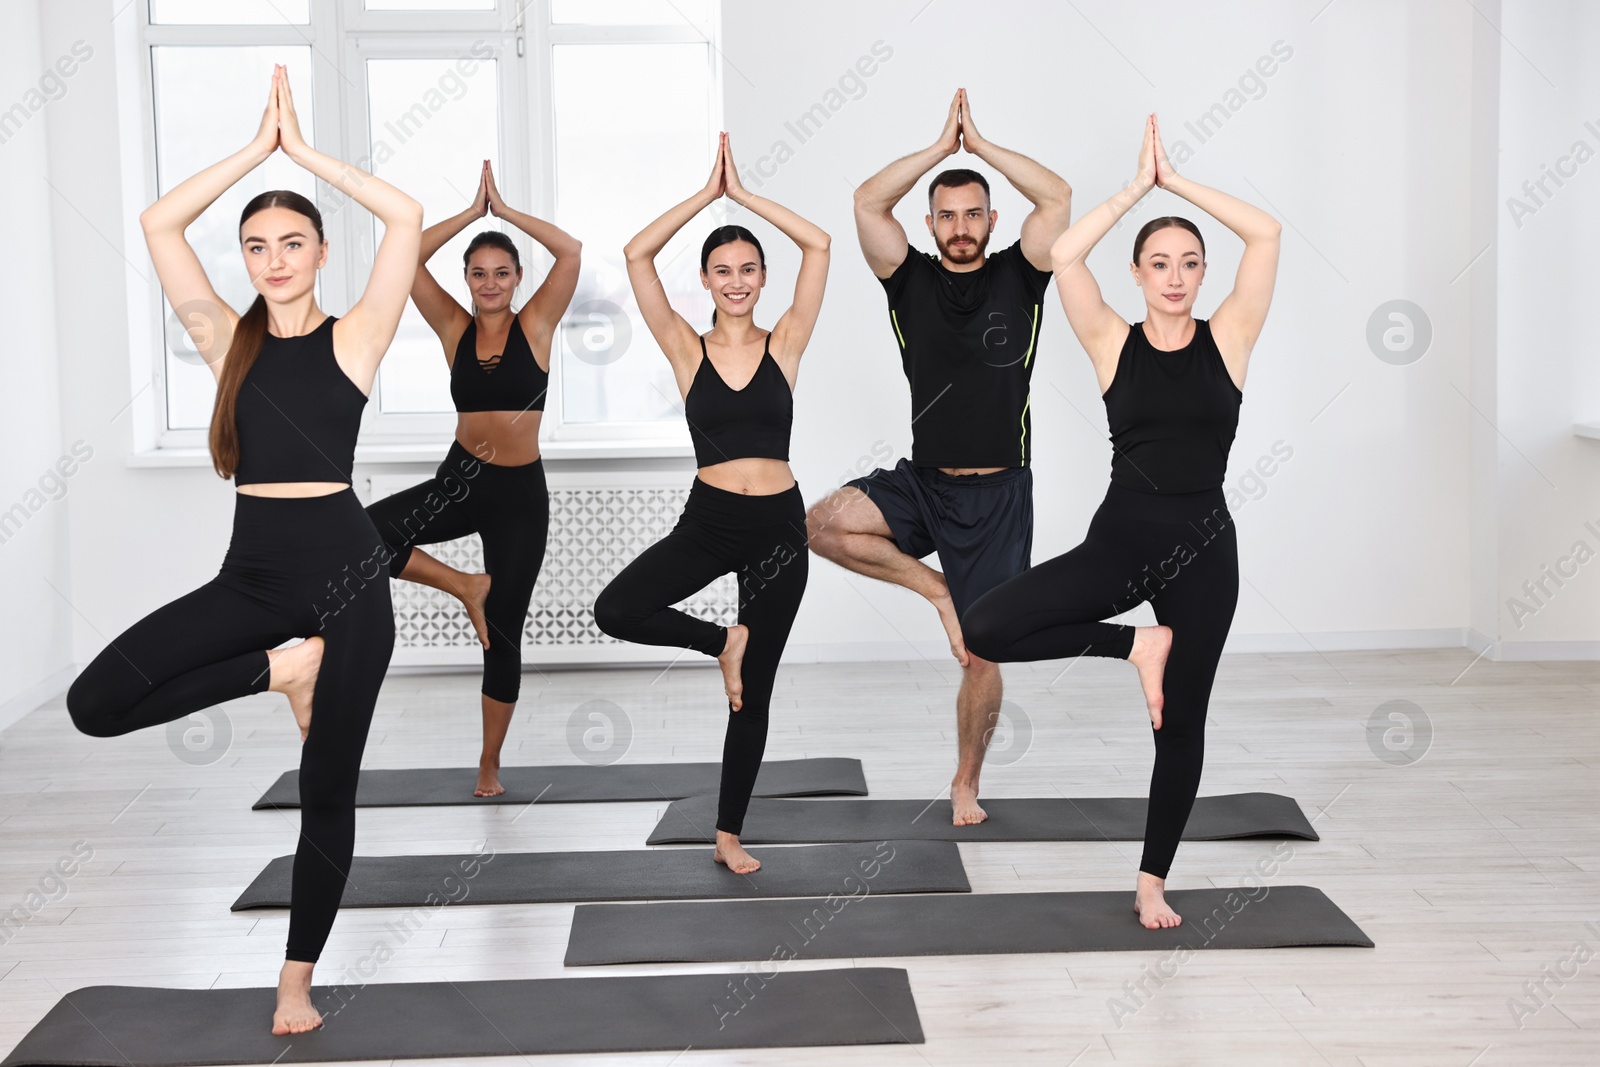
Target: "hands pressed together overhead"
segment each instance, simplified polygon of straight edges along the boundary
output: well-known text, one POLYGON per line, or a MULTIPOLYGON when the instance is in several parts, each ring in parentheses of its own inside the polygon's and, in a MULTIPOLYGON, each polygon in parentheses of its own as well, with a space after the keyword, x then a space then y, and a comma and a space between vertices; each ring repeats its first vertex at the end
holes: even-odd
POLYGON ((257 149, 266 154, 280 148, 293 159, 306 145, 298 123, 285 65, 277 64, 274 68, 268 100, 254 144, 257 149))

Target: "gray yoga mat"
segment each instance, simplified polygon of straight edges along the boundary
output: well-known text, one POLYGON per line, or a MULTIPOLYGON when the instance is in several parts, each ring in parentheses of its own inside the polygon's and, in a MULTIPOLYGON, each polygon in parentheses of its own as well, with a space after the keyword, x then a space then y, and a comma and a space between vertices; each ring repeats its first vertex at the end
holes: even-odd
POLYGON ((752 987, 745 974, 723 974, 379 984, 313 988, 313 1002, 324 1015, 324 1027, 308 1034, 274 1037, 269 1033, 276 993, 270 988, 189 990, 118 986, 88 986, 65 995, 16 1047, 0 1066, 163 1067, 223 1064, 478 1057, 529 1054, 800 1047, 922 1043, 924 1039, 905 970, 885 968, 785 971, 752 987), (741 1001, 730 990, 735 979, 751 989, 741 1001))
POLYGON ((1132 911, 1132 891, 1042 893, 912 897, 844 896, 831 898, 700 903, 579 905, 576 909, 565 960, 567 966, 627 963, 752 961, 1047 952, 1273 948, 1307 946, 1374 947, 1362 930, 1318 889, 1301 886, 1263 886, 1256 889, 1231 888, 1170 891, 1166 898, 1184 920, 1179 927, 1147 931, 1132 911))
MULTIPOLYGON (((875 799, 829 801, 753 800, 747 813, 741 843, 798 843, 889 840, 1028 841, 1143 840, 1148 800, 1142 797, 1068 799, 1062 798, 982 799, 988 820, 975 826, 952 826, 949 801, 875 799)), ((1196 841, 1258 837, 1319 838, 1294 799, 1271 793, 1246 793, 1197 798, 1182 839, 1196 841)), ((647 839, 648 845, 710 842, 714 837, 716 797, 698 796, 673 802, 647 839)))
MULTIPOLYGON (((422 806, 671 800, 719 791, 721 763, 616 764, 602 767, 564 765, 503 767, 499 775, 506 792, 496 797, 481 798, 472 796, 478 768, 367 769, 360 772, 356 801, 357 807, 422 806)), ((756 797, 789 797, 831 795, 866 796, 867 788, 860 760, 851 758, 815 758, 764 762, 754 788, 756 797)), ((253 810, 299 807, 298 770, 284 772, 253 806, 253 810)))
MULTIPOLYGON (((638 900, 737 899, 808 896, 850 892, 853 885, 865 884, 882 893, 971 892, 956 843, 900 841, 758 849, 752 853, 764 866, 752 875, 733 874, 702 849, 494 854, 486 861, 478 855, 355 857, 341 907, 374 907, 638 900)), ((232 905, 233 910, 289 906, 293 856, 275 858, 232 905)))

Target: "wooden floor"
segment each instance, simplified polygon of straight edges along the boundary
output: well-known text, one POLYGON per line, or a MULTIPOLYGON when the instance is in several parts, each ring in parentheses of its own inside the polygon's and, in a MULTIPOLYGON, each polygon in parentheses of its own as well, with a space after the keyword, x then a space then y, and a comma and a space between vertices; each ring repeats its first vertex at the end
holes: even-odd
MULTIPOLYGON (((857 960, 908 969, 928 1043, 918 1046, 499 1059, 474 1063, 832 1064, 1407 1065, 1600 1064, 1600 664, 1489 663, 1461 650, 1226 657, 1213 701, 1203 794, 1267 789, 1296 797, 1323 838, 1295 849, 1272 883, 1320 887, 1376 940, 1377 948, 1201 952, 1139 1003, 1124 990, 1165 953, 1143 952, 857 960), (1367 725, 1376 708, 1399 699, 1420 707, 1432 729, 1411 734, 1409 753, 1391 754, 1367 725)), ((0 733, 0 909, 33 912, 25 928, 0 947, 0 1050, 9 1050, 64 992, 111 982, 194 988, 273 985, 282 958, 287 913, 231 915, 227 905, 270 858, 293 851, 297 813, 251 812, 250 803, 296 759, 297 738, 282 698, 264 694, 223 707, 232 738, 209 765, 181 762, 160 729, 109 740, 77 735, 58 700, 0 733), (44 877, 73 847, 91 856, 62 888, 44 877)), ((768 757, 859 756, 874 797, 936 797, 953 768, 953 662, 790 666, 780 676, 768 757)), ((1020 727, 984 778, 988 796, 1144 795, 1152 744, 1131 668, 1121 662, 1085 661, 1006 667, 1008 711, 1020 727)), ((561 966, 571 905, 445 908, 402 943, 387 910, 349 911, 340 916, 317 976, 329 982, 384 941, 395 954, 374 982, 589 975, 561 966)), ((509 763, 571 762, 567 720, 586 699, 615 701, 632 725, 628 760, 715 760, 721 751, 715 672, 683 666, 661 671, 529 672, 506 755, 509 763)), ((499 851, 639 848, 663 805, 637 804, 362 810, 357 854, 464 852, 486 841, 499 851)), ((365 766, 470 765, 478 750, 475 676, 391 676, 382 694, 365 766)), ((1138 843, 964 844, 961 849, 976 893, 1133 888, 1138 843)), ((1177 856, 1171 887, 1239 884, 1273 842, 1186 843, 1177 856)), ((739 970, 718 966, 601 969, 607 974, 739 970)))

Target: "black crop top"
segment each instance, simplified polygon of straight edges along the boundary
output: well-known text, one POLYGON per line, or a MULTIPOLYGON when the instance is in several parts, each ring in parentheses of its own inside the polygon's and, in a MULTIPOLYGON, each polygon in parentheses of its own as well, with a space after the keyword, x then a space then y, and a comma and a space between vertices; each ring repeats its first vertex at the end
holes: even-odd
POLYGON ((730 388, 706 355, 705 339, 701 338, 702 358, 685 400, 685 412, 698 466, 703 467, 739 458, 773 458, 787 461, 793 414, 793 396, 787 380, 770 351, 770 331, 761 361, 749 383, 739 391, 730 388))
POLYGON ((1152 493, 1185 493, 1217 488, 1224 483, 1229 449, 1236 433, 1242 394, 1232 380, 1206 320, 1195 320, 1194 336, 1184 348, 1169 352, 1153 348, 1146 336, 1143 323, 1133 324, 1120 354, 1114 378, 1104 397, 1113 449, 1111 482, 1123 487, 1152 493))
POLYGON ((486 360, 477 358, 476 318, 461 336, 451 368, 451 394, 457 412, 544 410, 549 380, 548 372, 539 366, 523 332, 518 318, 513 316, 503 353, 486 360))
POLYGON ((284 482, 351 482, 354 450, 362 412, 368 398, 336 362, 333 345, 333 315, 307 334, 293 337, 264 336, 260 353, 242 380, 236 402, 235 416, 240 458, 234 476, 235 485, 284 482))

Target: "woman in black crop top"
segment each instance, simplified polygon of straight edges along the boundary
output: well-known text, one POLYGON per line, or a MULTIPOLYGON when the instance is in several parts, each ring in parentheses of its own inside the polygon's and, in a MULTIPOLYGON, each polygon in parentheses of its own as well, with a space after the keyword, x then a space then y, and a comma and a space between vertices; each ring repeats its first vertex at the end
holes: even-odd
POLYGON ((765 749, 769 707, 776 670, 806 584, 808 561, 803 500, 787 461, 793 382, 820 309, 828 268, 830 236, 791 211, 743 189, 724 133, 707 186, 646 227, 625 248, 628 273, 640 312, 671 364, 684 401, 698 468, 682 517, 672 533, 640 554, 602 591, 595 604, 596 624, 610 636, 639 643, 690 648, 720 661, 729 711, 723 756, 715 860, 742 874, 760 867, 737 840, 765 749), (701 256, 701 281, 714 301, 713 328, 703 337, 670 305, 654 261, 661 250, 694 216, 724 195, 773 225, 798 245, 802 254, 792 305, 768 332, 755 326, 753 312, 766 281, 764 254, 755 236, 741 226, 720 226, 705 240, 701 256), (739 594, 738 624, 727 628, 671 608, 729 571, 737 574, 739 594))
POLYGON ((984 658, 1003 662, 1093 655, 1129 659, 1138 671, 1153 728, 1156 753, 1135 906, 1143 926, 1173 927, 1182 920, 1164 900, 1165 880, 1198 790, 1203 764, 1205 722, 1213 680, 1237 601, 1238 571, 1235 531, 1222 488, 1249 356, 1265 321, 1276 277, 1281 226, 1264 211, 1179 176, 1165 155, 1153 114, 1146 123, 1137 176, 1131 186, 1075 222, 1051 250, 1059 292, 1070 324, 1093 363, 1108 415, 1113 451, 1110 486, 1082 545, 1001 585, 976 602, 961 620, 969 648, 984 658), (1193 304, 1206 272, 1203 240, 1192 222, 1172 217, 1153 219, 1137 235, 1130 272, 1145 301, 1145 320, 1132 326, 1106 304, 1084 261, 1094 246, 1141 197, 1157 186, 1189 201, 1231 229, 1245 244, 1232 291, 1207 321, 1193 318, 1193 304), (1148 600, 1159 625, 1132 627, 1103 622, 1148 600))
POLYGON ((552 339, 575 290, 580 268, 580 243, 556 226, 505 206, 496 187, 489 161, 483 161, 475 200, 468 209, 425 230, 411 296, 441 343, 451 377, 451 393, 458 415, 455 438, 434 477, 372 504, 367 511, 392 553, 389 575, 443 590, 461 600, 483 646, 481 701, 483 741, 474 796, 503 794, 498 775, 501 751, 520 691, 523 627, 545 553, 549 523, 548 490, 537 441, 548 387, 552 339), (427 260, 468 225, 491 212, 525 232, 555 257, 544 281, 518 311, 511 302, 524 273, 516 246, 500 231, 476 234, 464 254, 464 277, 471 296, 471 314, 427 270, 427 260), (454 540, 474 533, 480 535, 486 575, 460 572, 416 546, 454 540))
POLYGON ((299 778, 301 828, 294 864, 286 961, 280 975, 273 1033, 298 1033, 322 1024, 309 998, 312 972, 338 909, 353 855, 358 771, 376 699, 392 651, 394 631, 384 545, 351 489, 351 466, 361 410, 403 311, 420 244, 421 206, 390 184, 311 148, 300 135, 285 70, 277 67, 259 132, 247 147, 176 186, 140 216, 163 292, 219 383, 210 429, 214 467, 237 484, 232 540, 217 578, 156 611, 114 639, 71 685, 66 702, 77 728, 94 736, 112 736, 177 720, 224 701, 269 690, 287 695, 302 738, 299 778), (317 307, 313 287, 328 250, 317 208, 297 192, 275 191, 255 196, 242 212, 239 232, 246 271, 258 295, 242 317, 219 298, 183 233, 209 205, 280 148, 291 159, 383 220, 384 232, 366 289, 346 315, 336 320, 317 307), (307 638, 292 648, 271 651, 293 638, 307 638))

